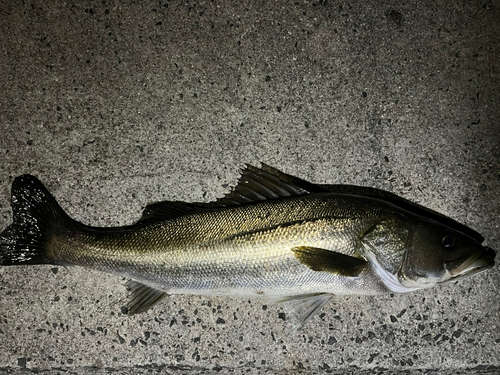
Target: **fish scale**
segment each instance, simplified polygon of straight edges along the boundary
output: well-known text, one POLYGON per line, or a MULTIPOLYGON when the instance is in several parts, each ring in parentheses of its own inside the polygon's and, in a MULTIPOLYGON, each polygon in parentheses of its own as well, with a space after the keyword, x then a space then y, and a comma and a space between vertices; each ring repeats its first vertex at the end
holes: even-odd
MULTIPOLYGON (((333 275, 320 275, 302 264, 295 258, 291 249, 296 246, 307 245, 334 250, 352 256, 356 251, 357 242, 356 233, 361 233, 377 216, 366 216, 361 220, 345 217, 345 207, 349 198, 331 200, 328 194, 311 197, 292 197, 280 202, 272 214, 266 214, 263 222, 259 217, 264 213, 273 212, 269 201, 252 206, 198 212, 139 229, 131 229, 129 233, 83 232, 63 245, 60 240, 52 251, 54 257, 64 263, 77 264, 105 271, 111 270, 159 286, 168 293, 182 293, 196 289, 198 282, 185 282, 186 278, 192 280, 198 276, 213 280, 212 282, 204 281, 202 285, 212 285, 214 290, 205 289, 202 294, 228 294, 220 290, 236 289, 232 285, 237 285, 237 293, 245 296, 254 295, 253 290, 264 287, 262 280, 267 280, 265 294, 280 286, 284 277, 266 278, 269 267, 287 273, 291 284, 294 277, 327 279, 333 275), (230 283, 225 281, 230 274, 236 282, 230 283), (248 282, 240 282, 241 277, 248 282)), ((368 212, 367 204, 359 204, 360 212, 368 212)), ((381 211, 371 208, 372 213, 381 211)))

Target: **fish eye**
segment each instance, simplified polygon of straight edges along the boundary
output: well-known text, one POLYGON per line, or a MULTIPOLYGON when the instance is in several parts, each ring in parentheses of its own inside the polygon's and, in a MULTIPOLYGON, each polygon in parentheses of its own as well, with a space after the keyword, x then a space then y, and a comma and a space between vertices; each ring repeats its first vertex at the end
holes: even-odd
POLYGON ((441 241, 444 247, 446 248, 450 248, 454 246, 456 242, 456 240, 455 236, 448 234, 443 237, 441 241))

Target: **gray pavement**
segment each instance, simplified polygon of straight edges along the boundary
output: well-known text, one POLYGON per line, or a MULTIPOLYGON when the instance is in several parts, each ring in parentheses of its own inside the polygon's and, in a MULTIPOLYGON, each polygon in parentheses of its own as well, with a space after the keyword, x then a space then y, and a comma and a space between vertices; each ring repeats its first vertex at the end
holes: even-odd
MULTIPOLYGON (((481 232, 492 247, 500 250, 500 94, 500 3, 493 1, 301 1, 290 1, 25 2, 3 1, 0 8, 0 230, 11 222, 10 185, 15 176, 30 172, 42 180, 72 217, 90 225, 109 226, 129 224, 138 219, 146 203, 163 200, 209 201, 223 195, 234 184, 244 163, 257 164, 261 161, 315 183, 360 185, 384 189, 453 217, 481 232)), ((0 374, 33 371, 82 374, 133 373, 209 374, 252 373, 414 374, 500 373, 499 266, 476 277, 426 291, 378 297, 336 297, 297 336, 289 336, 283 308, 263 301, 176 295, 144 314, 130 317, 122 313, 127 301, 123 278, 75 267, 33 266, 0 268, 0 374)))

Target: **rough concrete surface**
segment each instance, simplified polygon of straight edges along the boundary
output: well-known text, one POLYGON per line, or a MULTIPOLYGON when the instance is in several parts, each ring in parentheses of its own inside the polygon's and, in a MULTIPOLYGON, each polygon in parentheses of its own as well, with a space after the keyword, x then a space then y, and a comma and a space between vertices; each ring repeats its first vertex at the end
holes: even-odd
MULTIPOLYGON (((72 217, 90 225, 111 226, 133 223, 147 203, 163 200, 208 201, 221 196, 234 184, 244 163, 266 163, 310 181, 325 184, 353 184, 384 189, 451 216, 481 232, 490 246, 500 250, 500 94, 500 3, 486 0, 456 1, 437 0, 409 1, 170 1, 103 1, 3 1, 0 7, 0 155, 0 230, 11 222, 10 186, 15 176, 28 172, 40 178, 72 217)), ((283 307, 262 301, 175 295, 145 314, 129 317, 122 312, 128 297, 122 278, 76 267, 0 267, 0 373, 44 372, 85 374, 136 373, 234 373, 433 374, 500 373, 499 267, 469 279, 432 289, 403 295, 334 298, 297 336, 289 336, 283 307)))

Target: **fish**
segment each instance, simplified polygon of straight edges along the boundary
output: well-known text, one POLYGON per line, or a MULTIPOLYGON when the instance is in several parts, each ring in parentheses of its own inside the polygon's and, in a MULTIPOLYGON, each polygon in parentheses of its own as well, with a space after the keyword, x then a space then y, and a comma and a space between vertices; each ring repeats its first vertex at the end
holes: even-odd
POLYGON ((378 295, 408 292, 431 287, 480 273, 494 266, 495 250, 482 245, 484 238, 474 230, 443 215, 393 195, 379 196, 357 189, 327 188, 284 173, 263 163, 260 168, 246 164, 236 185, 223 197, 208 203, 166 201, 147 205, 140 219, 132 225, 105 228, 88 226, 69 217, 51 194, 36 177, 26 174, 14 179, 11 192, 13 222, 0 235, 0 266, 38 265, 43 264, 85 267, 130 278, 126 285, 131 295, 127 306, 129 315, 144 312, 169 295, 182 294, 247 298, 264 298, 272 302, 291 302, 300 329, 335 295, 378 295))

